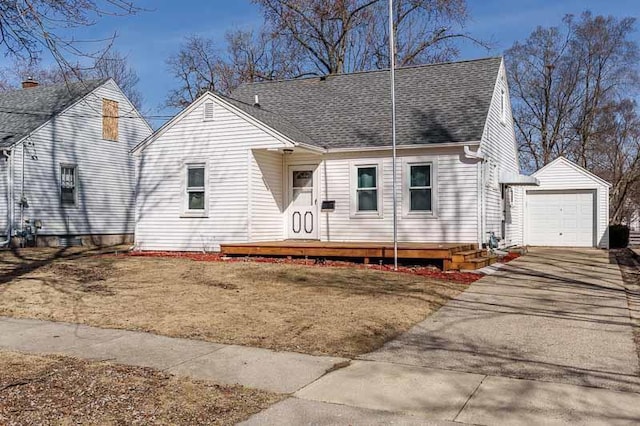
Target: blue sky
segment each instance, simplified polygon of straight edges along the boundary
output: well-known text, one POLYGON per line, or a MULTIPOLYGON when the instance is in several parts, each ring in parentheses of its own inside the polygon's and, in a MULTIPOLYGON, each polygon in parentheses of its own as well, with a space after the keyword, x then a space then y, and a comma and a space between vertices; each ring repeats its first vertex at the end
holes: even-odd
MULTIPOLYGON (((150 10, 131 17, 108 18, 86 31, 85 37, 104 37, 115 31, 119 34, 114 47, 126 55, 138 73, 141 80, 139 86, 144 96, 144 114, 149 115, 170 115, 176 111, 162 106, 168 91, 176 83, 166 70, 165 59, 177 50, 184 37, 191 34, 197 34, 221 40, 227 30, 238 27, 247 28, 259 26, 262 20, 258 10, 249 0, 142 0, 137 3, 150 10)), ((587 9, 595 13, 621 17, 630 16, 640 17, 640 0, 468 0, 470 19, 466 28, 474 37, 494 40, 495 48, 490 51, 468 44, 462 45, 461 60, 493 55, 499 55, 515 41, 524 39, 537 25, 549 26, 558 24, 566 13, 578 14, 587 9)), ((154 127, 164 120, 154 120, 154 127)), ((636 33, 636 40, 640 41, 640 33, 636 33)), ((77 34, 79 38, 84 34, 77 34)))

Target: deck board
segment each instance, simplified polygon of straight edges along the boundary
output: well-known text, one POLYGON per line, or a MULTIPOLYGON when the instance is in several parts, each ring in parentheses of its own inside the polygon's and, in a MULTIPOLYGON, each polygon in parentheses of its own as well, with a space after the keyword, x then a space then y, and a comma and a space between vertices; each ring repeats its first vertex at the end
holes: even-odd
MULTIPOLYGON (((381 259, 388 259, 393 258, 394 252, 393 242, 340 242, 286 240, 282 241, 269 241, 246 243, 221 244, 221 254, 228 255, 261 256, 323 257, 340 258, 362 258, 367 261, 372 258, 381 259)), ((455 253, 477 249, 476 244, 468 243, 410 243, 400 242, 398 246, 398 257, 402 259, 419 259, 442 260, 445 268, 455 253)))

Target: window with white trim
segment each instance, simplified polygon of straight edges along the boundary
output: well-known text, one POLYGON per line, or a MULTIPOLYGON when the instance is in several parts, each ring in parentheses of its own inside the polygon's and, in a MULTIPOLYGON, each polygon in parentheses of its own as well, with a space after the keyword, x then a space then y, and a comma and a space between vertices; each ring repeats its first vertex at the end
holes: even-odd
POLYGON ((421 164, 409 164, 408 181, 409 189, 408 193, 409 197, 409 212, 433 212, 432 191, 432 167, 430 163, 423 163, 421 164))
POLYGON ((375 163, 357 164, 351 164, 351 216, 371 216, 380 217, 382 212, 381 181, 380 183, 381 169, 381 162, 373 162, 375 163))
POLYGON ((207 210, 207 199, 206 164, 202 163, 190 163, 185 165, 185 179, 184 210, 186 214, 193 213, 197 215, 205 215, 207 210))
POLYGON ((76 206, 77 186, 76 166, 70 165, 60 165, 60 195, 61 193, 60 199, 62 206, 76 206))
POLYGON ((437 173, 436 160, 432 158, 422 157, 415 157, 404 160, 402 166, 402 212, 404 216, 416 216, 435 217, 437 209, 437 173))
POLYGON ((357 212, 378 212, 378 193, 377 170, 377 166, 362 166, 357 168, 357 212))

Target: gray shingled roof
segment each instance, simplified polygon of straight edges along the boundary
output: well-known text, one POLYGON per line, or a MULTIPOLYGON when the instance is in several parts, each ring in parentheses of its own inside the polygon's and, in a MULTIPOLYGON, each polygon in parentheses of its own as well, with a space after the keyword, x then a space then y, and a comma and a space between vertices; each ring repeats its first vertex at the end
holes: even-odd
POLYGON ((48 86, 41 86, 33 88, 16 90, 0 93, 0 148, 7 147, 19 141, 31 132, 104 83, 107 79, 96 80, 48 86))
MULTIPOLYGON (((313 78, 246 84, 234 91, 230 96, 240 102, 244 111, 296 141, 331 148, 391 146, 391 109, 389 79, 389 70, 382 70, 313 78), (253 107, 254 95, 259 95, 260 108, 253 107)), ((488 58, 476 60, 400 68, 396 72, 397 124, 397 144, 402 145, 476 141, 481 139, 502 58, 488 58)))

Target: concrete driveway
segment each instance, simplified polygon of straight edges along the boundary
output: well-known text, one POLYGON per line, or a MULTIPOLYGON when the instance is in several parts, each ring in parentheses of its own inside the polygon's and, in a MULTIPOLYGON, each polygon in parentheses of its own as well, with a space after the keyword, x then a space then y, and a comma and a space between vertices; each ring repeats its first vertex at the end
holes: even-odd
MULTIPOLYGON (((329 374, 297 392, 296 397, 276 405, 251 419, 248 424, 295 424, 300 421, 319 424, 360 422, 350 410, 378 410, 400 416, 392 422, 409 425, 415 416, 431 421, 482 424, 636 424, 640 422, 640 380, 638 352, 634 342, 627 297, 618 266, 610 261, 607 252, 593 249, 561 249, 539 248, 510 263, 502 270, 475 283, 431 317, 377 351, 363 356, 348 367, 329 374), (308 405, 326 403, 321 407, 308 405)), ((391 420, 370 411, 366 423, 376 418, 391 420)))
POLYGON ((381 349, 364 357, 371 360, 396 362, 500 376, 531 379, 640 392, 639 361, 633 337, 627 299, 618 265, 610 262, 607 252, 589 249, 551 249, 537 248, 522 258, 508 264, 504 270, 475 283, 457 299, 395 341, 390 342, 381 349))

